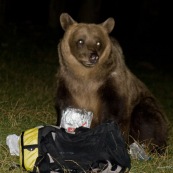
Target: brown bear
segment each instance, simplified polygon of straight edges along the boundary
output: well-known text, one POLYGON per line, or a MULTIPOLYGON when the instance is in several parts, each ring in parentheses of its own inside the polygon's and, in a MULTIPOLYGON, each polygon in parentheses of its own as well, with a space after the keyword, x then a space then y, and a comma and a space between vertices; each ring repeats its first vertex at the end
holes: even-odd
POLYGON ((60 22, 62 27, 65 32, 63 37, 58 44, 59 65, 57 75, 57 86, 55 106, 57 113, 57 125, 60 125, 62 111, 68 107, 72 107, 80 109, 85 109, 94 113, 91 125, 91 128, 96 126, 108 120, 113 120, 118 124, 127 143, 133 142, 134 139, 139 142, 143 142, 147 145, 149 145, 151 150, 156 150, 161 153, 165 148, 167 144, 167 133, 168 129, 167 118, 161 108, 157 100, 142 81, 137 78, 129 69, 126 65, 121 47, 116 39, 110 36, 110 34, 114 27, 115 21, 111 17, 102 23, 98 24, 92 23, 77 23, 68 13, 62 13, 60 17, 60 22))

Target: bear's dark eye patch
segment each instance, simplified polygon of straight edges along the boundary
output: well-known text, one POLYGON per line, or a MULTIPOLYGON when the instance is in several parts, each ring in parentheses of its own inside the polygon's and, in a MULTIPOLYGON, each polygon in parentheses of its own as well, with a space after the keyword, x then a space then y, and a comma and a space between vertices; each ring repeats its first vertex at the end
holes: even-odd
POLYGON ((96 44, 99 48, 101 45, 101 44, 98 40, 96 44))
POLYGON ((77 42, 77 46, 80 47, 82 47, 84 44, 84 40, 83 39, 79 39, 77 42))
POLYGON ((96 42, 97 47, 101 47, 101 42, 99 41, 96 42))

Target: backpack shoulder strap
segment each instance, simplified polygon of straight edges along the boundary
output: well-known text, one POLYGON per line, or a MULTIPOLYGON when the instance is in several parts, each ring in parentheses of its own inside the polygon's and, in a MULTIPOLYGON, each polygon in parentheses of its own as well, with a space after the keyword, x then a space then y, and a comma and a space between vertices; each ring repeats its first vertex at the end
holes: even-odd
POLYGON ((46 131, 43 135, 43 139, 41 141, 42 151, 43 149, 44 153, 48 153, 49 157, 52 157, 50 158, 54 161, 54 165, 52 162, 52 167, 56 166, 56 169, 58 166, 60 170, 68 169, 68 167, 66 163, 62 158, 58 151, 57 151, 55 142, 52 135, 52 132, 55 132, 55 128, 54 131, 51 131, 51 127, 49 130, 48 128, 48 132, 46 129, 46 131))

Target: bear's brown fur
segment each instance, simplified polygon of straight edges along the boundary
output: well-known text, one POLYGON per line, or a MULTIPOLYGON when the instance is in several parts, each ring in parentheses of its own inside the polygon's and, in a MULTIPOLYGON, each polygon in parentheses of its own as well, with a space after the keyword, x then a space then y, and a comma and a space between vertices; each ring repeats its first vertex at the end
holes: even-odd
POLYGON ((144 83, 139 80, 128 68, 125 63, 122 50, 117 40, 109 36, 109 34, 114 28, 114 18, 108 18, 105 22, 98 24, 77 23, 68 13, 62 13, 60 17, 60 23, 65 32, 63 37, 58 45, 58 53, 60 66, 58 67, 57 80, 56 108, 58 117, 57 124, 58 126, 60 124, 61 116, 61 111, 68 107, 71 107, 85 109, 93 112, 93 118, 91 127, 94 127, 108 120, 115 120, 119 125, 126 141, 129 142, 129 139, 134 139, 140 142, 148 142, 145 144, 154 144, 152 146, 160 147, 158 151, 166 146, 167 136, 167 119, 157 101, 153 95, 149 90, 144 83))

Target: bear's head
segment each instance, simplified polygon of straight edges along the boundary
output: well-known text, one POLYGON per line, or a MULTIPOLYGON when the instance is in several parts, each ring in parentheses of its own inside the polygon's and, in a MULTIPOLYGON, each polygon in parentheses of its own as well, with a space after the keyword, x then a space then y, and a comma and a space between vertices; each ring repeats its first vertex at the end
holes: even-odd
POLYGON ((111 51, 111 42, 109 36, 109 35, 113 29, 115 24, 115 22, 113 18, 108 18, 107 20, 100 24, 89 23, 77 23, 70 15, 66 13, 62 13, 60 17, 60 22, 61 26, 65 32, 63 38, 61 42, 61 54, 65 57, 70 59, 71 63, 79 63, 83 65, 85 67, 93 67, 100 62, 104 63, 104 59, 106 60, 109 55, 111 51))

